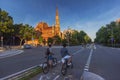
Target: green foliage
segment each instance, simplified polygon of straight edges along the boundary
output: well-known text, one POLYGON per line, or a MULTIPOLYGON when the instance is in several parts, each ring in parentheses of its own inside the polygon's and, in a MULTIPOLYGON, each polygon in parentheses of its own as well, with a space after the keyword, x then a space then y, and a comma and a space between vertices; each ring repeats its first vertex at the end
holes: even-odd
POLYGON ((90 43, 91 41, 90 37, 87 35, 84 36, 85 43, 90 43))
POLYGON ((5 11, 1 9, 0 10, 0 37, 1 35, 4 36, 4 33, 8 33, 8 34, 13 32, 14 31, 13 26, 13 20, 11 16, 9 16, 9 14, 5 11))
POLYGON ((61 44, 61 38, 57 35, 53 37, 54 44, 58 44, 57 45, 61 44))
POLYGON ((80 32, 76 30, 72 30, 72 32, 68 32, 70 31, 66 32, 65 37, 67 41, 67 43, 69 43, 71 45, 78 45, 84 43, 90 43, 91 41, 90 37, 83 31, 80 31, 80 32))
POLYGON ((112 44, 113 40, 112 42, 111 38, 114 38, 114 43, 120 43, 120 23, 115 22, 111 22, 111 23, 106 25, 106 26, 103 27, 103 26, 100 28, 96 34, 96 37, 95 41, 99 43, 108 44, 112 44))
POLYGON ((43 71, 42 70, 40 67, 37 67, 33 69, 27 74, 27 72, 25 76, 24 74, 23 77, 17 80, 29 80, 43 71))
POLYGON ((53 44, 53 38, 48 38, 48 45, 49 43, 53 44))
POLYGON ((14 27, 14 34, 20 38, 21 40, 20 45, 21 45, 23 40, 31 40, 33 35, 33 30, 35 29, 27 24, 23 25, 24 24, 15 24, 14 27))
POLYGON ((67 40, 66 39, 62 39, 62 44, 68 43, 67 42, 67 40))
POLYGON ((41 44, 43 40, 43 39, 40 35, 39 40, 40 45, 41 44))

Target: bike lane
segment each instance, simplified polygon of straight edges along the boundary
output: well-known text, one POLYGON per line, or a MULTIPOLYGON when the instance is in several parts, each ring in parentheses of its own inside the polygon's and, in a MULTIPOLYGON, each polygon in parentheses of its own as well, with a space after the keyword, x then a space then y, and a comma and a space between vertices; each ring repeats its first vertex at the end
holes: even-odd
POLYGON ((67 73, 64 77, 61 73, 61 63, 58 64, 57 67, 56 67, 49 71, 49 73, 45 74, 42 73, 31 79, 32 80, 68 80, 66 79, 75 80, 80 80, 81 77, 84 70, 84 66, 89 55, 90 49, 86 49, 80 48, 75 50, 75 49, 71 47, 67 48, 69 49, 70 53, 73 53, 73 65, 74 65, 73 69, 68 69, 67 73))

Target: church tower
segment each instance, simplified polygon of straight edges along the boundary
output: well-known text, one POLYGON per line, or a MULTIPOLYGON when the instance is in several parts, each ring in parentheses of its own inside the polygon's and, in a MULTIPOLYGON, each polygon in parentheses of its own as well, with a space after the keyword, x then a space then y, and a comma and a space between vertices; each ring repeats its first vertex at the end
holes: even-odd
POLYGON ((60 37, 60 24, 59 19, 58 8, 56 8, 56 14, 55 21, 55 25, 56 35, 59 35, 60 37))

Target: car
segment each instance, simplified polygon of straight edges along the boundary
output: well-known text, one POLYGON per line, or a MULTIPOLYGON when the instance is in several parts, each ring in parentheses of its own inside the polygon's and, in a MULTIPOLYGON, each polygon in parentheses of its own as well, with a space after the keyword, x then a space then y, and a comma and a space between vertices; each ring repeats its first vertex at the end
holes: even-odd
POLYGON ((23 49, 31 49, 33 47, 29 44, 25 44, 24 46, 23 44, 23 49))

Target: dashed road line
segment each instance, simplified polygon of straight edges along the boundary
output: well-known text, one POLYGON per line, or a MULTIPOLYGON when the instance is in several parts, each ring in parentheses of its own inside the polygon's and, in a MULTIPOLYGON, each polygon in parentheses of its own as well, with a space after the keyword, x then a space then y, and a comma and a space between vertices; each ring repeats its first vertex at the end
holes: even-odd
POLYGON ((92 80, 105 80, 105 79, 98 75, 93 73, 89 72, 89 67, 91 60, 93 52, 93 49, 91 49, 88 59, 83 72, 81 77, 80 80, 89 80, 87 79, 92 80))
POLYGON ((91 49, 90 54, 88 58, 87 62, 84 69, 85 71, 89 71, 89 67, 92 55, 93 51, 93 49, 91 49))

